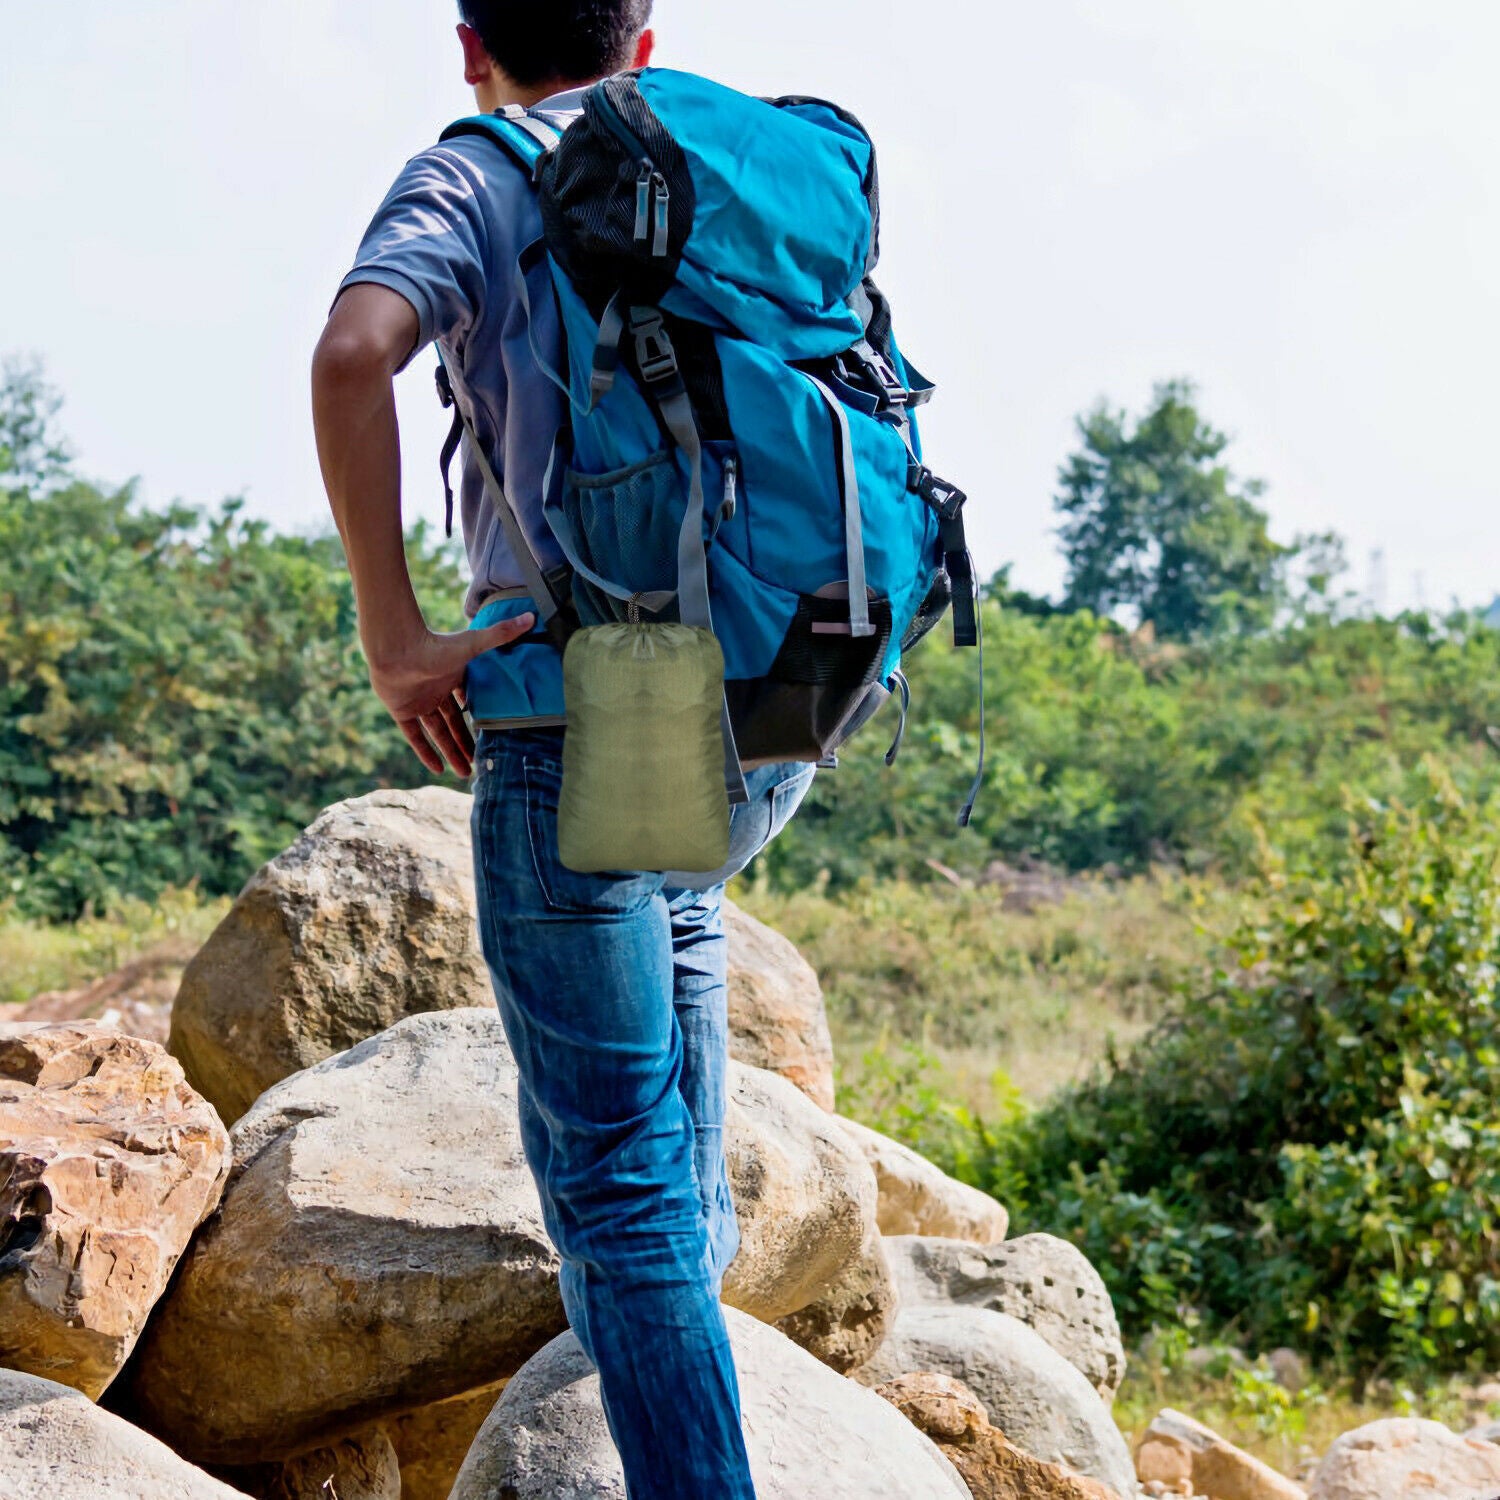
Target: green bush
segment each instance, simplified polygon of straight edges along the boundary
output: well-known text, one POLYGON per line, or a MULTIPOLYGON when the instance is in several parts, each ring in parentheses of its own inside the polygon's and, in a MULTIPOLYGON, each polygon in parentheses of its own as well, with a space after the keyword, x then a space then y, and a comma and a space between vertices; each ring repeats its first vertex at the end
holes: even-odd
POLYGON ((1274 870, 1212 985, 1183 995, 1171 1014, 1131 1053, 1021 1121, 993 1126, 956 1118, 938 1143, 965 1176, 1009 1199, 1019 1225, 1069 1236, 1099 1265, 1132 1329, 1191 1316, 1265 1347, 1286 1343, 1365 1366, 1494 1366, 1500 1359, 1500 1034, 1495 1007, 1500 958, 1500 805, 1464 798, 1440 768, 1424 768, 1422 796, 1410 805, 1361 806, 1350 821, 1347 858, 1332 873, 1292 877, 1274 870))

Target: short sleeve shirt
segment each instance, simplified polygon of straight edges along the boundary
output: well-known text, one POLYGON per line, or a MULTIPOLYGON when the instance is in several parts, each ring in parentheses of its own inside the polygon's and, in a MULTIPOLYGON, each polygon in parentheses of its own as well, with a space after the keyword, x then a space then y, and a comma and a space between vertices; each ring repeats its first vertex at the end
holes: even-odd
MULTIPOLYGON (((530 326, 514 289, 515 266, 522 251, 542 234, 540 213, 528 175, 518 161, 492 140, 467 135, 422 151, 405 165, 365 233, 355 263, 339 289, 363 282, 383 285, 403 296, 418 313, 418 350, 437 342, 454 386, 474 420, 475 430, 544 570, 560 564, 563 557, 542 516, 543 483, 554 440, 565 415, 565 400, 533 351, 533 342, 553 370, 561 365, 562 340, 554 306, 540 305, 530 326)), ((476 464, 465 454, 460 490, 461 525, 472 577, 465 606, 471 618, 488 595, 523 583, 476 464)), ((532 110, 562 130, 581 111, 582 90, 573 90, 546 98, 532 110)))

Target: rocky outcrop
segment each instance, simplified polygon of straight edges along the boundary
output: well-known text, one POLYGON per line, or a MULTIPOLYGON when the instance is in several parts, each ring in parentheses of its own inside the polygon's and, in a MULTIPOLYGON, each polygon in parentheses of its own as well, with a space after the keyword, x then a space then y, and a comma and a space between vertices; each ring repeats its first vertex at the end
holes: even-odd
POLYGON ((492 1004, 488 975, 478 947, 468 821, 472 799, 454 791, 431 786, 417 791, 383 791, 336 805, 324 812, 291 847, 255 874, 218 928, 188 966, 174 1006, 168 1049, 183 1062, 188 1078, 232 1124, 270 1086, 417 1013, 492 1004))
POLYGON ((1309 1487, 1307 1500, 1493 1500, 1500 1495, 1500 1446, 1458 1435, 1435 1421, 1407 1418, 1394 1418, 1372 1422, 1338 1438, 1320 1463, 1309 1487))
POLYGON ((75 1389, 8 1369, 0 1369, 0 1489, 6 1500, 172 1500, 242 1500, 241 1493, 185 1462, 165 1445, 98 1406, 75 1389))
MULTIPOLYGON (((739 1377, 746 1439, 758 1500, 966 1500, 968 1489, 933 1443, 878 1397, 830 1371, 775 1330, 730 1309, 726 1314, 739 1377)), ((566 1334, 547 1346, 513 1379, 481 1429, 452 1491, 453 1500, 624 1500, 625 1490, 619 1461, 606 1427, 595 1375, 572 1334, 566 1334)))
POLYGON ((956 1240, 911 1236, 890 1237, 885 1244, 903 1303, 984 1307, 1027 1323, 1083 1374, 1106 1401, 1112 1401, 1125 1374, 1125 1356, 1118 1323, 1105 1284, 1085 1256, 1073 1244, 1049 1235, 1033 1234, 997 1245, 980 1246, 956 1240))
POLYGON ((1018 1449, 989 1422, 987 1410, 970 1389, 948 1376, 926 1372, 902 1376, 877 1388, 877 1394, 894 1404, 913 1424, 935 1441, 966 1482, 973 1500, 1120 1500, 1116 1493, 1098 1481, 1071 1473, 1057 1465, 1045 1463, 1018 1449))
POLYGON ((991 1421, 1016 1446, 1034 1457, 1096 1479, 1127 1497, 1136 1494, 1134 1471, 1126 1445, 1105 1404, 1085 1377, 1028 1325, 1010 1316, 978 1306, 902 1305, 889 1336, 870 1361, 853 1373, 857 1381, 876 1387, 905 1374, 928 1371, 950 1375, 970 1387, 986 1407, 991 1421))
POLYGON ((400 1465, 401 1500, 447 1500, 459 1470, 482 1423, 493 1408, 507 1382, 502 1381, 442 1402, 435 1403, 387 1420, 383 1425, 393 1444, 400 1465))
POLYGON ((195 1229, 218 1201, 229 1165, 228 1134, 210 1106, 185 1083, 181 1067, 157 1044, 121 1034, 94 1021, 0 1024, 0 1363, 100 1396, 123 1365, 195 1229))
POLYGON ((1306 1500, 1303 1488, 1185 1414, 1168 1408, 1152 1421, 1136 1451, 1136 1473, 1143 1484, 1163 1486, 1167 1493, 1206 1494, 1217 1500, 1306 1500))
POLYGON ((788 1081, 772 1073, 731 1062, 725 1126, 726 1159, 741 1235, 740 1251, 725 1277, 724 1301, 769 1323, 803 1310, 864 1259, 875 1222, 876 1191, 872 1172, 839 1125, 788 1081))
POLYGON ((864 1154, 875 1173, 879 1193, 878 1222, 882 1234, 938 1236, 989 1245, 1005 1239, 1009 1217, 1003 1205, 989 1195, 953 1179, 915 1151, 854 1120, 840 1117, 840 1122, 864 1154))
POLYGON ((726 901, 723 907, 728 957, 728 1001, 732 1056, 746 1064, 780 1074, 791 1081, 827 1112, 834 1109, 834 1053, 818 975, 788 939, 726 901))
POLYGON ((419 1015, 271 1089, 233 1130, 234 1169, 220 1212, 201 1232, 143 1339, 134 1369, 133 1392, 145 1421, 185 1454, 202 1462, 244 1463, 285 1456, 389 1415, 475 1389, 511 1373, 564 1324, 552 1251, 518 1133, 515 1066, 492 1008, 419 1015))

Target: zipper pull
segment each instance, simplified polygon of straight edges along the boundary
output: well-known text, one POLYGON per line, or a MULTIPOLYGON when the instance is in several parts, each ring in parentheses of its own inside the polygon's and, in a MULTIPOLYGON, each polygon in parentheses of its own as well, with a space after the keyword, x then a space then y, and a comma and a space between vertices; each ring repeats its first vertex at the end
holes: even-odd
POLYGON ((655 174, 648 162, 643 168, 636 185, 636 213, 634 229, 634 242, 643 243, 647 240, 650 228, 650 200, 655 174))
POLYGON ((653 258, 665 257, 668 253, 669 231, 669 208, 670 196, 667 181, 661 173, 655 173, 652 179, 656 200, 655 236, 652 249, 653 258))
POLYGON ((733 519, 737 509, 737 480, 739 464, 736 456, 730 455, 724 459, 724 474, 723 497, 720 509, 720 525, 733 519))

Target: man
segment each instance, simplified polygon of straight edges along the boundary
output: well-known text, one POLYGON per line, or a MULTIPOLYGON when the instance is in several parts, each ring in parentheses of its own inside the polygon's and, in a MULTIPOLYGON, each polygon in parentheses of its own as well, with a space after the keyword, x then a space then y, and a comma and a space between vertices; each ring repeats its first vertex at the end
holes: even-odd
MULTIPOLYGON (((499 1007, 520 1071, 522 1136, 562 1266, 562 1296, 573 1329, 599 1371, 606 1413, 633 1500, 741 1500, 754 1494, 741 1429, 737 1380, 717 1295, 738 1240, 722 1149, 727 1034, 722 879, 748 862, 791 816, 814 774, 811 765, 770 766, 750 774, 751 802, 734 810, 730 864, 689 891, 654 873, 577 874, 562 865, 556 848, 562 729, 554 723, 481 733, 477 750, 463 714, 465 666, 481 653, 515 688, 505 719, 533 717, 537 674, 560 674, 560 657, 541 634, 483 478, 469 455, 462 482, 462 525, 473 577, 466 608, 501 622, 452 636, 429 632, 413 593, 403 556, 398 431, 391 380, 421 348, 436 340, 456 392, 544 570, 562 559, 540 514, 544 470, 564 409, 527 339, 560 366, 560 332, 549 318, 529 331, 511 285, 517 255, 542 229, 528 176, 492 141, 465 136, 409 161, 369 228, 313 357, 314 414, 323 475, 354 579, 362 642, 374 688, 429 771, 476 775, 473 822, 481 933, 499 1007)), ((464 0, 460 30, 465 78, 484 112, 519 103, 559 130, 579 113, 582 87, 651 57, 650 0, 464 0)))

